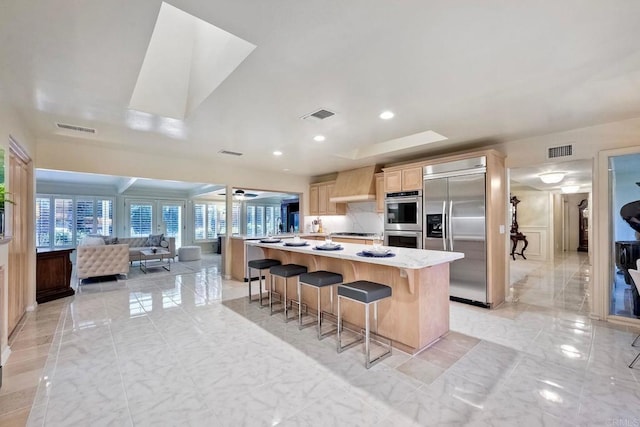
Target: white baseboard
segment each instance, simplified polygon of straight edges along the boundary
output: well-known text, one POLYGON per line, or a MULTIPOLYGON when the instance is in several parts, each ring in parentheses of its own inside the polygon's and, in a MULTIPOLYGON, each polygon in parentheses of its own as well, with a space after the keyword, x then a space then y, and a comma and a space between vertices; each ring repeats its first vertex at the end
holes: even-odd
POLYGON ((11 353, 11 350, 9 346, 8 346, 2 350, 2 356, 0 362, 1 365, 5 365, 11 353))

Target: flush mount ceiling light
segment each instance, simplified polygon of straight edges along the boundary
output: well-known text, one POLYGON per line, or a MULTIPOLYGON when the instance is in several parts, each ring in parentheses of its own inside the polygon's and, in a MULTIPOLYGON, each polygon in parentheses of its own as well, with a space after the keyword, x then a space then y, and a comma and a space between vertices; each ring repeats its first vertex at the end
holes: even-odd
POLYGON ((322 135, 317 135, 313 137, 314 141, 318 142, 322 142, 326 140, 326 137, 322 135))
POLYGON ((381 119, 386 120, 392 119, 395 115, 392 111, 387 111, 389 110, 382 112, 379 116, 381 119))
POLYGON ((566 174, 565 172, 546 172, 548 173, 543 173, 538 175, 542 182, 546 184, 554 184, 558 183, 563 180, 563 179, 566 174))
POLYGON ((274 151, 273 154, 275 156, 281 156, 283 153, 280 151, 274 151))

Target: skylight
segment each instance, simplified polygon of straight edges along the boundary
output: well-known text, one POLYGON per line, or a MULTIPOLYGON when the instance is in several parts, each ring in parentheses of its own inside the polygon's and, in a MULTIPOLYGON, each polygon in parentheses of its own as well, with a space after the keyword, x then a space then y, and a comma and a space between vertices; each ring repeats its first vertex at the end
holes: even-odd
POLYGON ((163 1, 130 102, 129 108, 158 115, 182 120, 196 109, 242 62, 257 46, 164 2, 163 1))

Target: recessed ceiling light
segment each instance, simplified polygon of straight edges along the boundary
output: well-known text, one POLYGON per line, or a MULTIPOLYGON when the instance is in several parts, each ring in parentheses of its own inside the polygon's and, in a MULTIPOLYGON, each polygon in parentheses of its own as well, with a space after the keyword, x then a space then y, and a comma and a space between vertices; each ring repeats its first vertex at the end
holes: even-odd
POLYGON ((380 118, 384 120, 388 120, 394 117, 395 114, 391 111, 383 111, 379 116, 380 118))
POLYGON ((322 142, 326 140, 326 137, 322 135, 317 135, 312 139, 317 142, 322 142))
POLYGON ((287 172, 291 169, 286 168, 284 168, 283 171, 287 172))
POLYGON ((275 151, 274 150, 273 155, 277 156, 281 156, 283 153, 280 151, 275 151))

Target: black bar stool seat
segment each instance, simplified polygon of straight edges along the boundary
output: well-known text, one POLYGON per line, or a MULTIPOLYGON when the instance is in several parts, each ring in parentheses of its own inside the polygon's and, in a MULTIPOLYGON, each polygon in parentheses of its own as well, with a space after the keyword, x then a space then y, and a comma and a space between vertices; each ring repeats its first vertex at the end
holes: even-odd
POLYGON ((249 302, 258 301, 261 309, 267 306, 263 302, 262 270, 270 269, 271 267, 282 264, 279 260, 271 259, 256 259, 248 261, 248 265, 249 297, 249 302), (255 269, 259 270, 259 296, 258 300, 252 300, 252 294, 251 290, 252 280, 252 276, 251 269, 255 269))
POLYGON ((295 277, 307 272, 307 267, 295 264, 286 264, 282 265, 277 265, 270 268, 271 279, 271 283, 269 297, 269 303, 271 314, 277 313, 283 311, 285 316, 285 322, 288 322, 290 319, 288 315, 287 286, 287 279, 291 277, 295 277), (273 310, 273 296, 275 288, 275 277, 280 277, 284 278, 284 290, 283 294, 284 298, 281 302, 283 304, 283 308, 275 312, 273 310))
MULTIPOLYGON (((321 309, 321 288, 326 287, 331 287, 342 282, 344 277, 340 274, 322 270, 321 270, 313 272, 300 274, 298 282, 298 295, 299 301, 302 301, 301 286, 304 285, 315 287, 317 290, 317 322, 310 322, 306 324, 302 322, 302 309, 301 304, 299 304, 298 317, 299 329, 302 329, 311 326, 315 323, 317 326, 317 335, 319 340, 335 332, 338 329, 333 329, 322 334, 322 322, 323 312, 321 309)), ((332 289, 330 295, 331 305, 331 309, 333 312, 333 291, 332 289)))
MULTIPOLYGON (((341 320, 340 301, 342 297, 365 305, 365 335, 364 339, 366 360, 365 365, 367 369, 391 354, 391 340, 389 340, 387 351, 372 360, 370 353, 370 336, 369 305, 374 303, 374 317, 377 332, 377 303, 381 300, 392 296, 392 288, 386 285, 368 281, 357 281, 338 285, 337 291, 338 297, 338 334, 337 349, 338 353, 363 341, 362 335, 354 341, 343 346, 341 338, 342 327, 341 320)), ((380 336, 376 333, 375 336, 380 336)))

